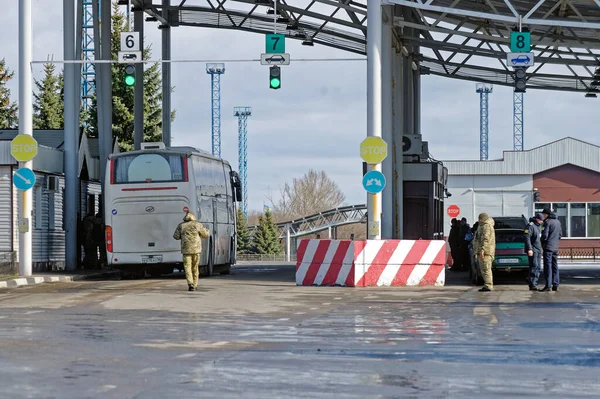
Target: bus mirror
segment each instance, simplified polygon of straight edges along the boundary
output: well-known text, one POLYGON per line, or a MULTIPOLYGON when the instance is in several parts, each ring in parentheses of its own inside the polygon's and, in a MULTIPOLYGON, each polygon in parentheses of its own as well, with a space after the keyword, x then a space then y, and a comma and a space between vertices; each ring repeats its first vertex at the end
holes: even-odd
POLYGON ((236 200, 237 202, 241 202, 242 200, 242 192, 241 187, 236 187, 235 190, 236 200))

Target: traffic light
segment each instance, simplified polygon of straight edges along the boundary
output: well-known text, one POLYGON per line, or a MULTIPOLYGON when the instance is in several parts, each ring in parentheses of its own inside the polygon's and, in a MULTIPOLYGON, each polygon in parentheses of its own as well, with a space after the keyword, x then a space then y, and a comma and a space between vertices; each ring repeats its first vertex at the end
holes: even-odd
POLYGON ((270 88, 273 89, 279 89, 281 85, 281 76, 280 67, 276 66, 271 66, 270 69, 270 88))
POLYGON ((519 93, 525 93, 526 91, 526 67, 514 67, 514 83, 515 87, 514 88, 514 92, 519 93))
POLYGON ((135 83, 136 78, 135 75, 135 66, 132 64, 127 64, 125 67, 125 76, 124 81, 127 86, 133 86, 135 83))

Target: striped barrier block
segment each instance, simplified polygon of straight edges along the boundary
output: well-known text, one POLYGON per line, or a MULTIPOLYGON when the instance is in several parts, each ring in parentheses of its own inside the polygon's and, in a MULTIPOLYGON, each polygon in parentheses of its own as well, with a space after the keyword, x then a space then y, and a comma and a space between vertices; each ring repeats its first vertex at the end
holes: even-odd
POLYGON ((379 286, 443 286, 445 282, 446 242, 442 240, 329 240, 312 239, 300 241, 297 248, 296 285, 334 285, 356 287, 379 286))

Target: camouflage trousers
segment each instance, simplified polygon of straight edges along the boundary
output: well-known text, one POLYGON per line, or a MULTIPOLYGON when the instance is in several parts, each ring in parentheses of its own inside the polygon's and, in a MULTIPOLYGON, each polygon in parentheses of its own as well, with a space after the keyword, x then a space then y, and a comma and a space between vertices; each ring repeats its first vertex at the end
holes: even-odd
POLYGON ((484 282, 484 286, 491 290, 493 289, 493 285, 492 262, 494 257, 488 255, 484 255, 484 259, 478 259, 478 263, 480 268, 481 275, 484 282))
POLYGON ((195 289, 197 287, 199 275, 199 262, 200 254, 193 254, 189 255, 183 255, 183 262, 188 286, 192 285, 195 289))

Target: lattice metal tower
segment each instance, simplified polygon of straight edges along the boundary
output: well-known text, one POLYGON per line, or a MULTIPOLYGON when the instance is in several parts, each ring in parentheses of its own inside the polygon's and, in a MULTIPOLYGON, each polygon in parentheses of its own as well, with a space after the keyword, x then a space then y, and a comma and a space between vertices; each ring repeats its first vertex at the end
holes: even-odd
POLYGON ((221 157, 221 131, 220 98, 221 100, 220 91, 220 77, 225 71, 225 65, 222 63, 206 63, 206 72, 211 75, 211 93, 212 115, 212 155, 219 157, 221 157))
POLYGON ((489 95, 493 90, 493 85, 478 83, 476 86, 476 92, 480 94, 480 160, 488 160, 488 142, 489 122, 488 117, 489 107, 488 103, 489 99, 489 95))
POLYGON ((242 197, 242 211, 247 218, 248 199, 247 178, 247 120, 250 115, 251 117, 251 107, 245 106, 241 107, 234 107, 234 116, 238 117, 238 143, 239 165, 239 171, 243 194, 242 197))
MULTIPOLYGON (((100 0, 84 0, 83 3, 83 11, 82 15, 83 19, 82 24, 82 51, 83 59, 88 61, 95 59, 94 50, 93 21, 93 2, 97 1, 98 5, 98 11, 100 14, 100 0)), ((82 111, 86 110, 91 106, 92 98, 95 88, 95 68, 93 63, 85 63, 81 65, 82 70, 81 77, 81 107, 82 111)))
POLYGON ((513 93, 514 118, 513 135, 513 149, 517 151, 523 151, 524 149, 524 93, 513 93))

